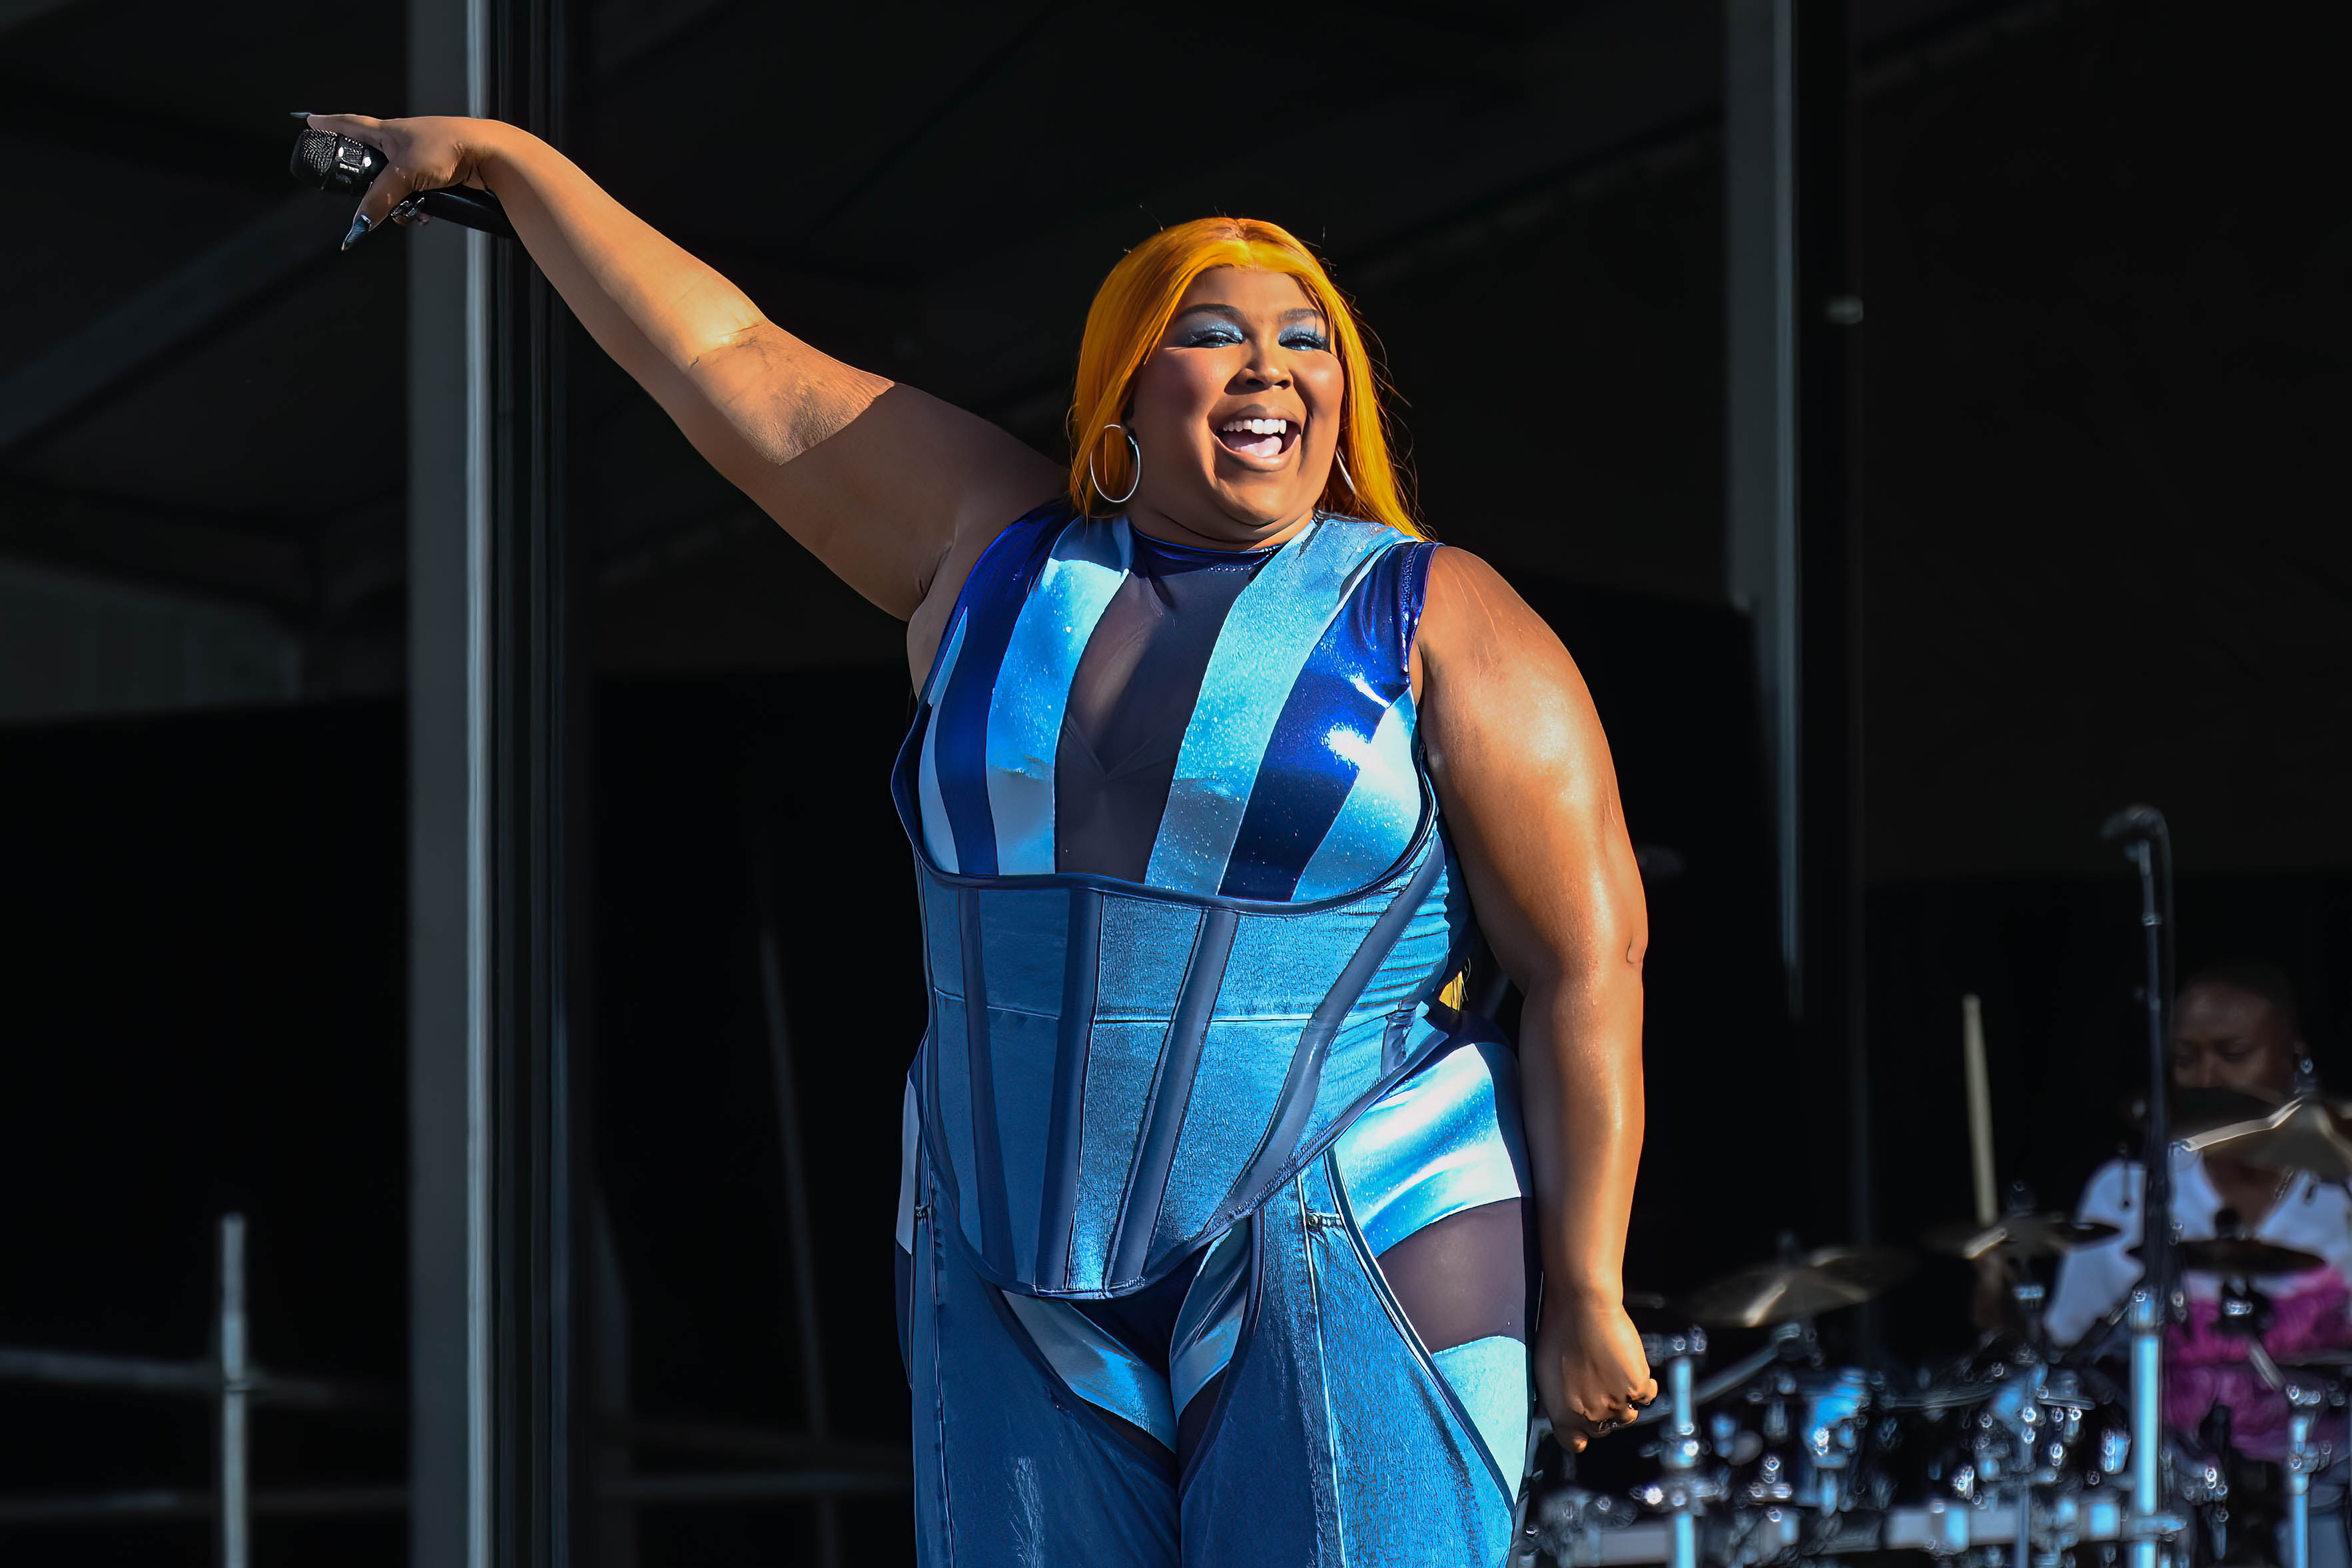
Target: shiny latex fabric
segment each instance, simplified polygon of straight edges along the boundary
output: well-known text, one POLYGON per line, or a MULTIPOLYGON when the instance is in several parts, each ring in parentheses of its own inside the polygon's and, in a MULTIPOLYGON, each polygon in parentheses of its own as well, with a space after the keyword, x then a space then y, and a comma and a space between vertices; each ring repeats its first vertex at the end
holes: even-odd
POLYGON ((1525 1343, 1497 1335, 1430 1352, 1404 1317, 1376 1258, 1387 1247, 1443 1218, 1524 1194, 1525 1167, 1510 1058, 1496 1047, 1453 1049, 1385 1093, 1363 1119, 1199 1256, 1165 1344, 1128 1345, 1077 1302, 1034 1298, 990 1286, 933 1223, 934 1167, 922 1152, 909 1095, 908 1184, 900 1200, 901 1324, 914 1399, 919 1556, 927 1568, 1120 1564, 1220 1568, 1357 1564, 1443 1568, 1505 1561, 1530 1405, 1525 1343))
POLYGON ((1121 520, 1075 519, 1051 509, 1014 524, 986 553, 965 587, 895 776, 900 810, 916 849, 932 1012, 915 1080, 947 1230, 985 1279, 1031 1296, 1109 1297, 1143 1289, 1285 1183, 1400 1076, 1471 1031, 1433 997, 1454 967, 1469 921, 1413 742, 1406 667, 1427 548, 1381 525, 1324 519, 1267 555, 1230 604, 1202 672, 1142 883, 1057 867, 1054 777, 1070 693, 1097 622, 1128 581, 1140 548, 1121 520))
POLYGON ((961 592, 908 739, 904 797, 908 829, 940 871, 981 878, 1094 871, 1168 891, 1281 902, 1325 900, 1368 885, 1408 851, 1424 810, 1408 666, 1434 546, 1380 524, 1325 516, 1274 551, 1219 552, 1177 546, 1132 532, 1124 518, 1085 519, 1055 504, 1014 522, 982 553, 961 592), (1120 809, 1144 834, 1130 852, 1099 837, 1097 795, 1140 779, 1151 786, 1120 809))

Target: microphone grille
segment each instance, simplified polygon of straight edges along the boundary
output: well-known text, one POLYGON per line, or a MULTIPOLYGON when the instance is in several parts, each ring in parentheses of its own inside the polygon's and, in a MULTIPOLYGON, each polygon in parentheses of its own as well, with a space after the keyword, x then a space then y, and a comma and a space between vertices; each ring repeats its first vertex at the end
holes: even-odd
POLYGON ((331 133, 306 129, 299 133, 289 159, 289 172, 299 182, 332 193, 355 195, 364 190, 387 163, 383 154, 373 146, 331 133))
POLYGON ((305 128, 299 132, 289 161, 289 174, 303 184, 321 187, 327 185, 333 164, 335 134, 305 128))

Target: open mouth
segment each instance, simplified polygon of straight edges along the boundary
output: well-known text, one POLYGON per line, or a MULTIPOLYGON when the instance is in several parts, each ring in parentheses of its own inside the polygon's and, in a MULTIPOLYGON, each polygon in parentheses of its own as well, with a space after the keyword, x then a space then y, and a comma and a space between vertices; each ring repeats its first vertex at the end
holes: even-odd
POLYGON ((1273 417, 1242 417, 1226 420, 1216 431, 1217 439, 1227 450, 1242 455, 1266 459, 1278 458, 1292 450, 1302 430, 1297 423, 1273 417))

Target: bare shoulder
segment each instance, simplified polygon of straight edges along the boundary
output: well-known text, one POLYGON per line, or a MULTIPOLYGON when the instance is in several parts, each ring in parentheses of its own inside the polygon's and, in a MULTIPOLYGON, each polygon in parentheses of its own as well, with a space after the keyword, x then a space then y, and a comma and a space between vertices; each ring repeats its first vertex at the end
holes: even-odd
POLYGON ((1412 670, 1422 731, 1433 774, 1461 794, 1476 795, 1480 779, 1503 783, 1511 790, 1554 787, 1567 778, 1593 786, 1613 802, 1614 784, 1607 738, 1585 679, 1559 636, 1492 565, 1468 551, 1449 547, 1433 553, 1412 670))
POLYGON ((1580 694, 1582 684, 1561 640, 1493 565, 1468 550, 1449 546, 1433 552, 1413 654, 1413 678, 1417 692, 1426 678, 1442 689, 1450 684, 1514 677, 1547 683, 1570 679, 1580 694))
POLYGON ((1505 966, 1522 983, 1567 972, 1591 942, 1638 966, 1644 942, 1642 896, 1605 734, 1581 675, 1554 631, 1488 562, 1450 547, 1433 554, 1418 647, 1425 669, 1425 689, 1418 707, 1418 731, 1430 775, 1460 853, 1472 903, 1505 966))

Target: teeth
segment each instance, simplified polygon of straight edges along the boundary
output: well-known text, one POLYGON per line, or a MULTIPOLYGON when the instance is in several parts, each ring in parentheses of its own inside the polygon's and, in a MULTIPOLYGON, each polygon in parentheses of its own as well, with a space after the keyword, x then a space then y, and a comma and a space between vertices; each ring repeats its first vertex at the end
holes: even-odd
POLYGON ((1225 431, 1276 436, 1283 435, 1286 428, 1286 421, 1272 418, 1248 418, 1229 421, 1221 427, 1225 431))

